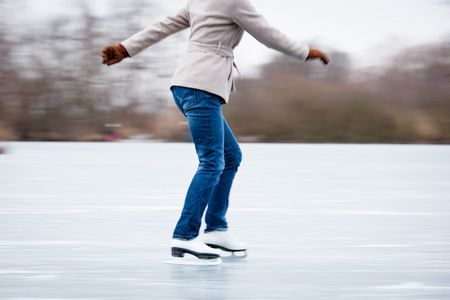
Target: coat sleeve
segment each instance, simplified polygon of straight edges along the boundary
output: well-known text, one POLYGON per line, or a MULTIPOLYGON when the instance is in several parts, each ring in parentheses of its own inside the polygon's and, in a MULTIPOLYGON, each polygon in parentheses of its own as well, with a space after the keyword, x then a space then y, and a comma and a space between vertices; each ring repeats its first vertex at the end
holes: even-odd
POLYGON ((148 47, 160 41, 170 35, 190 27, 188 8, 186 4, 177 14, 169 16, 160 21, 153 24, 149 26, 143 30, 135 34, 126 40, 121 43, 126 49, 130 57, 132 57, 148 47))
POLYGON ((309 46, 298 42, 291 39, 283 33, 271 25, 269 23, 262 15, 258 13, 249 0, 238 0, 232 1, 231 10, 232 10, 231 15, 234 22, 260 42, 270 48, 285 54, 304 61, 309 55, 309 46))

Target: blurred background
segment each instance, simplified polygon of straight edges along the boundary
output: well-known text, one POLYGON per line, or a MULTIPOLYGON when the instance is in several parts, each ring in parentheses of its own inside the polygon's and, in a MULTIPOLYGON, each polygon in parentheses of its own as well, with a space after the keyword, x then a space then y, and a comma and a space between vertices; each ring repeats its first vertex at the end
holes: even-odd
POLYGON ((163 261, 170 257, 170 241, 197 159, 191 143, 104 143, 95 141, 190 141, 190 135, 184 118, 174 104, 169 88, 170 77, 187 49, 189 30, 177 33, 134 57, 109 67, 101 64, 101 50, 108 45, 116 45, 166 15, 175 13, 187 0, 0 0, 0 155, 0 181, 0 299, 311 299, 359 300, 450 299, 450 147, 433 145, 255 144, 250 142, 295 143, 355 143, 450 144, 450 0, 250 0, 269 22, 293 38, 325 51, 333 62, 325 67, 319 61, 299 62, 264 47, 247 33, 233 54, 243 78, 236 77, 237 90, 222 111, 241 144, 245 159, 239 170, 239 179, 234 184, 229 216, 237 237, 250 245, 249 260, 205 269, 164 265, 163 261), (81 141, 77 143, 18 142, 14 141, 81 141))
MULTIPOLYGON (((233 94, 228 105, 223 107, 225 117, 239 140, 246 142, 383 143, 450 143, 450 1, 406 1, 324 1, 308 2, 285 0, 275 5, 271 0, 253 0, 255 7, 267 17, 272 24, 288 34, 327 52, 332 62, 327 68, 316 62, 300 62, 281 55, 259 44, 247 34, 235 53, 235 59, 244 78, 236 78, 238 92, 233 94)), ((188 30, 175 34, 133 58, 111 67, 102 66, 100 53, 104 46, 115 45, 166 15, 176 12, 186 1, 101 0, 96 1, 68 0, 15 1, 0 0, 0 141, 111 141, 125 139, 186 141, 190 138, 186 122, 174 104, 169 89, 169 82, 177 64, 187 48, 188 30)))

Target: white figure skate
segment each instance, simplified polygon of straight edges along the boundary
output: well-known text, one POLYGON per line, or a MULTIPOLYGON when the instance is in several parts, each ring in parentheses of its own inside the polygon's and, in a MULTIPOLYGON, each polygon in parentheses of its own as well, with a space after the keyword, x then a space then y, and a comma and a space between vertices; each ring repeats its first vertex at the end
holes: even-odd
POLYGON ((203 242, 210 247, 215 249, 219 249, 227 253, 232 253, 229 255, 221 255, 222 258, 231 260, 236 259, 245 259, 247 256, 247 245, 243 243, 238 240, 227 231, 216 230, 211 232, 206 233, 201 237, 203 242))
POLYGON ((198 239, 185 240, 173 239, 172 242, 172 248, 171 248, 173 259, 171 260, 165 261, 165 263, 170 264, 195 265, 219 265, 222 261, 218 250, 213 249, 209 247, 204 243, 198 239))

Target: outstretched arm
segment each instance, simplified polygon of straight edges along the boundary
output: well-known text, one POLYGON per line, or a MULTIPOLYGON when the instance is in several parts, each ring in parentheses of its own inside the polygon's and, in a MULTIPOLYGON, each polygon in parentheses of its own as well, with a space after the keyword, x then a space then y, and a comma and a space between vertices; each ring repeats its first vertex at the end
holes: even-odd
POLYGON ((104 48, 102 52, 103 64, 111 65, 121 61, 124 58, 134 56, 146 48, 160 41, 166 37, 189 27, 190 26, 187 6, 184 6, 176 15, 169 16, 164 19, 149 26, 143 30, 135 34, 117 46, 109 46, 104 48))
POLYGON ((260 42, 268 47, 298 59, 307 60, 320 57, 325 64, 328 64, 329 60, 325 54, 316 49, 311 49, 306 45, 295 41, 291 39, 270 24, 268 22, 262 15, 257 12, 249 0, 232 0, 230 5, 231 13, 233 17, 233 21, 250 34, 260 42))

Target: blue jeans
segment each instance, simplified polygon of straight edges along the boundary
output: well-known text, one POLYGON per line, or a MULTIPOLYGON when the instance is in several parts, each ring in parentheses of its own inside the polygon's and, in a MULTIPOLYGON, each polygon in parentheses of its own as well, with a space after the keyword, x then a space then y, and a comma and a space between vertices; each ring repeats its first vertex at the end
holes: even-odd
POLYGON ((199 165, 188 190, 181 216, 176 226, 173 237, 180 239, 191 239, 198 236, 204 211, 208 206, 205 217, 206 227, 205 232, 216 230, 227 230, 227 224, 225 216, 228 207, 230 191, 232 183, 242 158, 241 150, 232 132, 226 122, 222 114, 220 97, 200 90, 174 86, 172 90, 174 99, 178 107, 187 119, 189 127, 195 146, 199 161, 199 165))

